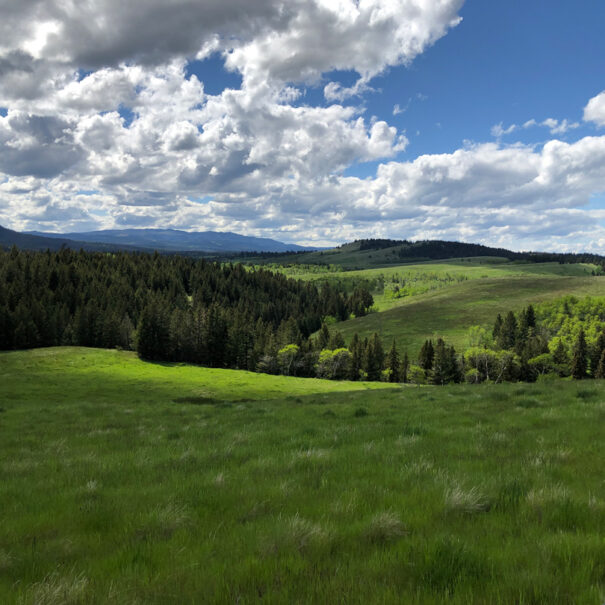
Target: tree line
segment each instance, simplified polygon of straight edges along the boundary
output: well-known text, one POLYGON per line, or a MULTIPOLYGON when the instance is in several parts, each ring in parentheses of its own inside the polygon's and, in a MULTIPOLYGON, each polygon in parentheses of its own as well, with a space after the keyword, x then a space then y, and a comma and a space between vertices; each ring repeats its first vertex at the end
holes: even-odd
POLYGON ((338 379, 445 384, 465 381, 469 383, 536 380, 547 375, 577 378, 605 378, 605 298, 584 299, 566 298, 498 316, 491 331, 476 326, 469 332, 469 346, 460 354, 442 339, 426 341, 414 359, 399 351, 394 341, 388 351, 377 333, 363 339, 355 334, 347 346, 340 331, 330 328, 325 318, 337 321, 366 314, 374 302, 364 285, 301 282, 263 269, 179 256, 122 252, 110 254, 63 249, 57 252, 27 252, 16 249, 0 253, 0 350, 72 345, 136 350, 141 358, 154 361, 172 361, 296 376, 338 379))
POLYGON ((66 248, 56 252, 22 251, 14 247, 9 251, 0 251, 0 349, 4 350, 63 345, 134 349, 145 359, 189 361, 214 366, 253 369, 267 347, 301 342, 318 330, 326 316, 341 320, 367 313, 373 302, 370 292, 360 287, 348 292, 331 283, 320 285, 294 280, 261 268, 248 268, 240 264, 220 263, 181 256, 123 252, 114 253, 78 252, 66 248))

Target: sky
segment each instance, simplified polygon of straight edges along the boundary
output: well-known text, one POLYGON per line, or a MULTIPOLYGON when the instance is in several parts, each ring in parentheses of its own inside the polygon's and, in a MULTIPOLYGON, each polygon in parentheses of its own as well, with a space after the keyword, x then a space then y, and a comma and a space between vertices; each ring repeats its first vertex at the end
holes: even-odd
POLYGON ((133 227, 229 231, 310 245, 333 245, 359 238, 442 239, 483 243, 517 250, 605 251, 605 3, 597 0, 299 0, 0 0, 0 224, 13 229, 64 232, 133 227))

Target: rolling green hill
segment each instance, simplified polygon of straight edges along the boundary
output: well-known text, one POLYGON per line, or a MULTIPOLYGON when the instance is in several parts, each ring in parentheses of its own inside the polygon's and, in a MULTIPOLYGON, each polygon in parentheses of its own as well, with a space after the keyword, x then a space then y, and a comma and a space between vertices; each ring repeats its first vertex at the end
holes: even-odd
POLYGON ((490 257, 455 259, 350 271, 340 271, 327 268, 323 271, 312 265, 292 265, 286 266, 272 265, 273 269, 293 278, 318 282, 328 281, 347 284, 350 291, 359 283, 366 283, 371 290, 374 298, 376 310, 383 311, 409 302, 410 297, 449 287, 471 280, 491 278, 562 276, 590 276, 598 269, 595 265, 578 263, 575 264, 512 262, 505 259, 490 257), (393 285, 402 286, 400 296, 393 296, 393 285))
POLYGON ((570 294, 580 296, 605 295, 605 277, 579 277, 529 273, 524 276, 494 277, 469 280, 420 295, 400 299, 396 307, 359 318, 355 318, 335 325, 348 340, 356 331, 361 336, 368 336, 377 331, 388 345, 394 337, 400 350, 407 349, 412 356, 416 355, 425 339, 441 337, 458 348, 464 346, 469 326, 484 325, 491 328, 497 314, 520 309, 529 304, 549 300, 570 294))
POLYGON ((361 385, 280 378, 183 366, 144 364, 126 353, 70 348, 0 353, 0 602, 4 605, 111 605, 207 603, 293 603, 526 604, 599 605, 605 590, 605 498, 603 442, 605 403, 602 380, 587 385, 564 381, 551 384, 359 389, 361 385))
POLYGON ((242 257, 248 263, 309 264, 328 266, 333 265, 345 270, 354 270, 436 260, 468 258, 486 258, 513 261, 537 262, 594 263, 601 265, 605 262, 605 257, 599 255, 586 253, 576 254, 566 253, 516 252, 501 248, 495 248, 476 244, 435 240, 410 242, 403 240, 359 240, 331 249, 312 252, 301 252, 293 254, 274 254, 242 257))

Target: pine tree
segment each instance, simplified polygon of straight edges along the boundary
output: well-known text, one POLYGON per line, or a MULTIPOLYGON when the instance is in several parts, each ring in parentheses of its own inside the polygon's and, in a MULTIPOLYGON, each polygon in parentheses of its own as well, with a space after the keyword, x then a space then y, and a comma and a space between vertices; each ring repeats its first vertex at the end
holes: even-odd
POLYGON ((498 314, 492 331, 492 335, 493 339, 497 342, 500 337, 502 328, 503 322, 502 318, 500 314, 498 314))
POLYGON ((590 360, 590 364, 591 374, 595 376, 602 354, 605 349, 605 332, 601 332, 597 338, 594 345, 591 349, 590 360))
POLYGON ((587 373, 587 363, 588 359, 586 342, 583 328, 580 328, 573 350, 571 373, 572 377, 577 380, 585 378, 587 373))
POLYGON ((513 312, 509 310, 504 320, 498 341, 498 346, 503 349, 513 349, 515 346, 517 338, 517 321, 513 312))
POLYGON ((443 339, 439 338, 436 343, 434 349, 434 357, 431 372, 431 383, 437 385, 442 385, 446 384, 447 378, 447 369, 446 348, 443 339))
POLYGON ((401 367, 399 355, 396 346, 395 340, 393 340, 392 346, 387 356, 387 368, 390 372, 389 373, 389 382, 395 383, 400 381, 401 367))
POLYGON ((317 340, 317 346, 318 350, 322 350, 328 348, 330 340, 330 331, 328 327, 324 322, 322 324, 317 340))
POLYGON ((431 370, 433 366, 434 356, 434 348, 431 340, 426 340, 422 346, 419 355, 419 366, 427 373, 431 370))
POLYGON ((555 363, 557 372, 561 377, 568 376, 569 374, 569 361, 566 349, 561 339, 559 339, 557 346, 553 353, 553 362, 555 363))
POLYGON ((525 315, 525 322, 528 328, 535 328, 536 326, 536 320, 535 311, 532 305, 531 304, 526 308, 525 315))
POLYGON ((361 368, 362 370, 363 352, 362 344, 357 333, 355 333, 349 346, 349 350, 351 354, 350 374, 349 378, 354 381, 359 379, 361 368))
POLYGON ((147 305, 143 311, 138 327, 137 352, 142 359, 151 360, 163 360, 169 358, 170 346, 169 326, 165 313, 157 300, 147 305))
POLYGON ((333 350, 345 347, 345 343, 344 338, 341 332, 337 330, 333 330, 331 333, 327 348, 333 350))
POLYGON ((605 350, 603 350, 602 354, 595 373, 595 378, 601 379, 605 378, 605 350))
POLYGON ((380 338, 378 334, 374 333, 367 346, 363 369, 367 375, 367 380, 374 381, 378 381, 380 380, 384 362, 384 352, 380 338))
POLYGON ((410 366, 408 353, 405 351, 403 361, 401 365, 401 380, 403 383, 407 383, 409 379, 408 376, 409 366, 410 366))

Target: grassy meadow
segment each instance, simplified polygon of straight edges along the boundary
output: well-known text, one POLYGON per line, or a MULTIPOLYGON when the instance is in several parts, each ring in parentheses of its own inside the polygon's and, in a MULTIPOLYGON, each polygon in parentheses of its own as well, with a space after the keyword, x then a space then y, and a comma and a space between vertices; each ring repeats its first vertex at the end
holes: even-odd
POLYGON ((425 339, 441 337, 459 349, 467 346, 468 329, 474 325, 482 325, 490 329, 498 313, 504 314, 510 310, 517 311, 528 305, 562 297, 569 294, 579 296, 603 296, 605 292, 605 277, 556 275, 535 273, 518 276, 488 277, 481 279, 471 279, 416 296, 399 299, 397 306, 359 318, 355 318, 335 325, 343 334, 348 341, 356 331, 362 337, 378 332, 388 346, 394 337, 400 350, 408 350, 411 355, 416 355, 425 339))
POLYGON ((472 386, 371 388, 367 385, 278 377, 176 365, 145 364, 129 353, 75 348, 0 353, 0 603, 29 605, 72 604, 316 603, 601 604, 605 599, 605 496, 603 438, 605 391, 602 381, 472 386))
POLYGON ((272 266, 271 268, 293 278, 308 281, 336 281, 350 284, 350 291, 359 283, 375 284, 377 288, 372 292, 375 303, 373 308, 377 311, 385 311, 408 303, 412 298, 459 285, 467 281, 516 278, 528 280, 528 283, 536 279, 564 277, 590 277, 596 266, 589 264, 532 263, 510 261, 493 257, 444 260, 376 268, 347 271, 327 267, 308 265, 272 266), (403 285, 401 297, 393 297, 389 291, 394 284, 403 285))

